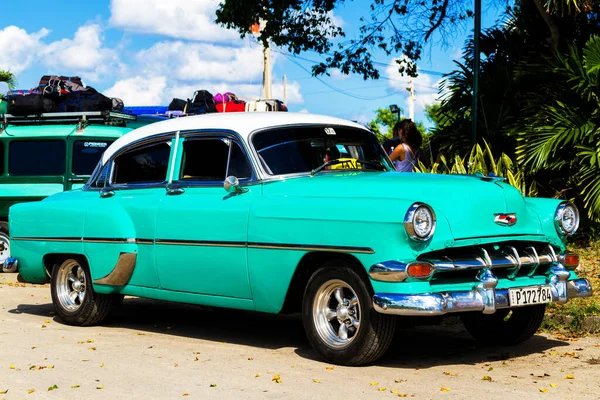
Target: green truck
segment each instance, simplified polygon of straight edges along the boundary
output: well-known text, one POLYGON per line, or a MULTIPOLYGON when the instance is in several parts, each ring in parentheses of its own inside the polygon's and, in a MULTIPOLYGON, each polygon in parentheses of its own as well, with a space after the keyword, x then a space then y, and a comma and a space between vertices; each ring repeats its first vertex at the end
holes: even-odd
MULTIPOLYGON (((9 208, 16 203, 38 201, 53 194, 83 187, 92 173, 105 149, 118 138, 137 127, 159 120, 152 117, 141 117, 115 112, 69 112, 67 113, 50 113, 33 116, 19 117, 6 114, 0 116, 0 266, 10 257, 10 246, 8 226, 9 208)), ((5 273, 16 269, 16 265, 5 266, 5 273)))

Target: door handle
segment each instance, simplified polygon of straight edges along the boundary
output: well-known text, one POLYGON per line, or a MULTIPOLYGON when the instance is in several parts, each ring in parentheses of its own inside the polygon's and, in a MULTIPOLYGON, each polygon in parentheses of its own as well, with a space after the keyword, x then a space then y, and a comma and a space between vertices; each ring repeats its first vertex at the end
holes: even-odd
POLYGON ((166 186, 166 190, 168 195, 177 195, 182 194, 185 192, 184 188, 175 186, 170 184, 166 186))
POLYGON ((84 183, 85 181, 85 179, 83 178, 72 178, 68 179, 68 182, 75 183, 84 183))
POLYGON ((114 196, 115 192, 112 190, 106 189, 102 189, 100 192, 100 197, 103 198, 108 198, 114 196))

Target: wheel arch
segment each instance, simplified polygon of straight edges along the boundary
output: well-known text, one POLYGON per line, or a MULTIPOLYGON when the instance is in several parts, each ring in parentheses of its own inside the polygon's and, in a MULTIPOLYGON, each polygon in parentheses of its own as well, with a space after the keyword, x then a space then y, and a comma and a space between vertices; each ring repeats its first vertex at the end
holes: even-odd
POLYGON ((65 260, 69 258, 73 258, 80 259, 84 260, 87 265, 88 261, 84 254, 72 253, 49 253, 43 256, 43 265, 45 270, 48 277, 52 277, 52 272, 54 267, 65 260))
POLYGON ((281 312, 282 313, 293 313, 302 311, 302 302, 304 291, 309 280, 313 273, 323 266, 326 263, 332 261, 339 261, 343 262, 363 279, 367 287, 372 293, 373 289, 366 270, 363 264, 352 254, 318 251, 314 251, 304 255, 299 262, 291 279, 281 312))

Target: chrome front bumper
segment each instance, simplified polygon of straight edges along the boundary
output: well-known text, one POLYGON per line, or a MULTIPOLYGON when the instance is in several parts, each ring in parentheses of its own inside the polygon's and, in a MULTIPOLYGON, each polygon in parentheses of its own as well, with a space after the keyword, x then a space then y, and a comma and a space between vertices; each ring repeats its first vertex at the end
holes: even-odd
MULTIPOLYGON (((508 289, 496 289, 497 281, 489 269, 485 269, 480 276, 480 281, 472 290, 438 293, 416 294, 396 294, 378 293, 373 296, 373 302, 375 310, 381 313, 388 314, 410 316, 434 316, 457 312, 478 311, 487 314, 493 314, 497 309, 510 308, 508 289)), ((590 283, 587 279, 579 279, 567 281, 570 274, 561 264, 554 264, 547 278, 547 283, 550 287, 553 301, 560 303, 566 303, 570 298, 587 297, 593 293, 590 283)), ((542 285, 532 285, 533 287, 542 285)))

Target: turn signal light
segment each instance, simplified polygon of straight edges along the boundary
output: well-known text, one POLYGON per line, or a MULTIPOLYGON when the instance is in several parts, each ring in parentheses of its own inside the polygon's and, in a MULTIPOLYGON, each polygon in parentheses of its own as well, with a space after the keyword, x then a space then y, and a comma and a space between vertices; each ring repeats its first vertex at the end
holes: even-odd
POLYGON ((572 269, 576 268, 579 264, 579 258, 578 254, 572 253, 568 253, 563 256, 563 265, 567 268, 572 269))
POLYGON ((414 278, 423 279, 427 278, 431 276, 434 270, 433 266, 431 264, 424 262, 413 262, 408 265, 406 272, 408 276, 414 278))

